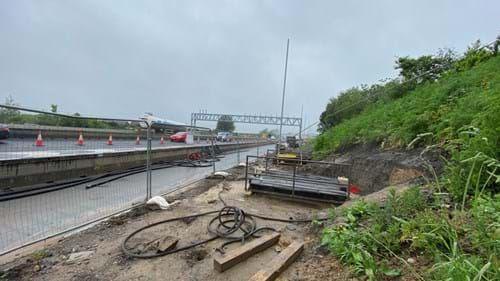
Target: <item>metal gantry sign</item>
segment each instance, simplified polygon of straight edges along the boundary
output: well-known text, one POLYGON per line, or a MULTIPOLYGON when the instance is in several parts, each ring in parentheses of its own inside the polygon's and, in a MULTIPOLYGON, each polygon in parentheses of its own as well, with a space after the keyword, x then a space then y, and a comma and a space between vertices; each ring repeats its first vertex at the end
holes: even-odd
MULTIPOLYGON (((219 121, 223 117, 230 117, 232 122, 239 123, 257 124, 272 125, 280 125, 281 121, 279 116, 248 115, 221 114, 219 113, 191 113, 191 126, 196 126, 196 121, 219 121)), ((299 132, 303 131, 302 130, 302 118, 294 117, 283 117, 283 126, 294 126, 299 127, 299 132)), ((299 133, 299 139, 301 136, 299 133)))

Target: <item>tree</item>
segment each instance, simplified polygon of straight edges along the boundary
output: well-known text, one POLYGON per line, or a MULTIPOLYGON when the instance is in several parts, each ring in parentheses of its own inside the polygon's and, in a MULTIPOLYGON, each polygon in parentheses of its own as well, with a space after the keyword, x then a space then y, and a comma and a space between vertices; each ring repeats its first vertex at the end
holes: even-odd
POLYGON ((50 111, 53 113, 57 113, 58 107, 58 105, 56 104, 51 104, 50 107, 50 111))
MULTIPOLYGON (((20 117, 20 113, 18 110, 12 109, 0 108, 0 123, 11 123, 16 121, 20 117)), ((14 101, 14 100, 10 94, 5 100, 5 105, 12 106, 18 106, 14 101)))
POLYGON ((482 48, 480 40, 478 40, 468 47, 462 58, 456 62, 456 67, 455 65, 457 71, 463 71, 469 69, 482 62, 487 60, 491 57, 496 55, 498 51, 498 46, 500 39, 497 39, 492 47, 488 48, 482 48))
POLYGON ((399 57, 396 61, 395 69, 399 70, 400 77, 402 77, 404 81, 412 80, 414 84, 419 84, 423 82, 436 80, 440 77, 442 73, 452 68, 454 63, 456 60, 456 54, 451 50, 445 49, 439 51, 437 55, 425 55, 417 58, 405 57, 399 57))
POLYGON ((269 130, 266 128, 264 129, 259 132, 259 136, 265 138, 271 137, 269 135, 269 130))
POLYGON ((341 122, 342 120, 350 118, 360 113, 367 105, 370 101, 370 97, 378 90, 373 85, 372 88, 368 88, 365 84, 360 87, 354 87, 341 92, 335 97, 331 98, 326 107, 325 111, 321 114, 319 128, 321 132, 341 122))
POLYGON ((274 136, 274 137, 278 137, 279 133, 277 129, 275 129, 269 130, 267 127, 259 132, 259 134, 261 137, 268 138, 274 136))
POLYGON ((217 122, 216 129, 216 131, 220 132, 223 131, 232 132, 235 130, 235 126, 231 116, 227 115, 222 115, 217 122))

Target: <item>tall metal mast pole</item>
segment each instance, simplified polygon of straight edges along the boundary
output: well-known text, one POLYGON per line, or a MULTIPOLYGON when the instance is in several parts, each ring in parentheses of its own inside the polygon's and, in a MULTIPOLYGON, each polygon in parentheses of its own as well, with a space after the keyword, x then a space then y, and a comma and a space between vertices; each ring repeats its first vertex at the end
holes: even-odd
POLYGON ((284 106, 286 88, 287 72, 288 58, 289 50, 290 38, 287 39, 286 57, 285 62, 284 77, 282 95, 281 110, 280 123, 279 134, 278 143, 276 151, 277 155, 279 153, 280 145, 281 147, 282 131, 283 124, 284 106))
POLYGON ((300 119, 299 134, 299 140, 302 140, 302 133, 303 117, 303 103, 301 107, 300 119))

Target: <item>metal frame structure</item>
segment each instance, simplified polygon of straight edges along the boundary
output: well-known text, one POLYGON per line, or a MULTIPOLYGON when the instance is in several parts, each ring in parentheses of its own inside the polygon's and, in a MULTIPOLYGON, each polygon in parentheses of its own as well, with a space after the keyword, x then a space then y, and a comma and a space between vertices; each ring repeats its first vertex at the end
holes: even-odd
MULTIPOLYGON (((285 126, 292 126, 299 127, 299 132, 301 132, 302 126, 302 118, 294 117, 282 117, 274 116, 252 115, 237 115, 233 114, 211 113, 191 113, 191 126, 196 128, 196 121, 219 121, 222 116, 229 116, 233 122, 238 123, 256 124, 273 125, 280 125, 282 120, 283 120, 282 124, 285 126)), ((298 136, 301 138, 301 135, 298 136)))
MULTIPOLYGON (((263 188, 252 188, 253 192, 265 193, 275 196, 301 200, 326 202, 338 204, 342 203, 350 198, 350 185, 348 179, 347 184, 341 184, 334 178, 311 175, 302 175, 298 174, 298 167, 304 164, 310 163, 330 165, 337 165, 349 167, 349 175, 352 164, 309 160, 292 160, 293 169, 291 173, 286 171, 270 170, 268 163, 270 159, 273 163, 279 160, 275 157, 246 155, 245 178, 245 190, 248 191, 253 184, 251 180, 260 180, 254 176, 250 176, 248 170, 249 158, 265 160, 265 168, 264 172, 267 184, 262 185, 263 188)), ((262 178, 260 181, 263 182, 262 178)))

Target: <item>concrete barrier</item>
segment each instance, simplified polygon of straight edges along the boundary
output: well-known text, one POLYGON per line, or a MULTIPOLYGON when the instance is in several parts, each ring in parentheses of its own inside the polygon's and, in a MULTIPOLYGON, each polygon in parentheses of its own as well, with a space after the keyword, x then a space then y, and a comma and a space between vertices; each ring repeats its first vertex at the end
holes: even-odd
MULTIPOLYGON (((8 124, 12 138, 24 139, 22 138, 36 139, 37 135, 41 131, 44 139, 75 139, 79 136, 79 132, 82 131, 85 139, 107 139, 111 133, 114 139, 135 139, 139 135, 142 139, 146 139, 146 130, 144 129, 137 130, 115 129, 84 128, 72 127, 50 126, 30 124, 8 124)), ((168 130, 164 132, 165 133, 152 131, 152 139, 159 139, 163 136, 167 139, 174 131, 168 130)), ((233 138, 243 141, 254 140, 258 137, 256 134, 242 134, 238 136, 233 136, 233 138)), ((210 138, 209 133, 197 132, 194 136, 194 140, 206 140, 210 138)))
MULTIPOLYGON (((124 169, 141 165, 145 165, 146 157, 145 151, 130 151, 126 152, 118 152, 97 154, 38 158, 9 160, 0 162, 0 190, 11 189, 18 187, 40 184, 60 180, 100 174, 115 170, 124 169)), ((193 153, 200 152, 203 147, 211 147, 208 143, 187 146, 159 148, 154 148, 151 155, 153 162, 163 160, 175 160, 186 159, 189 154, 193 153)), ((237 150, 238 146, 242 149, 266 144, 266 142, 251 142, 253 143, 227 144, 218 144, 219 148, 224 152, 237 150)))
POLYGON ((76 138, 81 130, 86 138, 107 138, 111 132, 114 138, 131 139, 135 139, 138 133, 142 138, 146 138, 146 131, 142 130, 138 132, 133 130, 115 129, 82 128, 72 127, 49 126, 28 124, 8 124, 11 133, 11 137, 16 138, 36 138, 40 130, 45 138, 57 138, 61 139, 72 138, 76 138))

